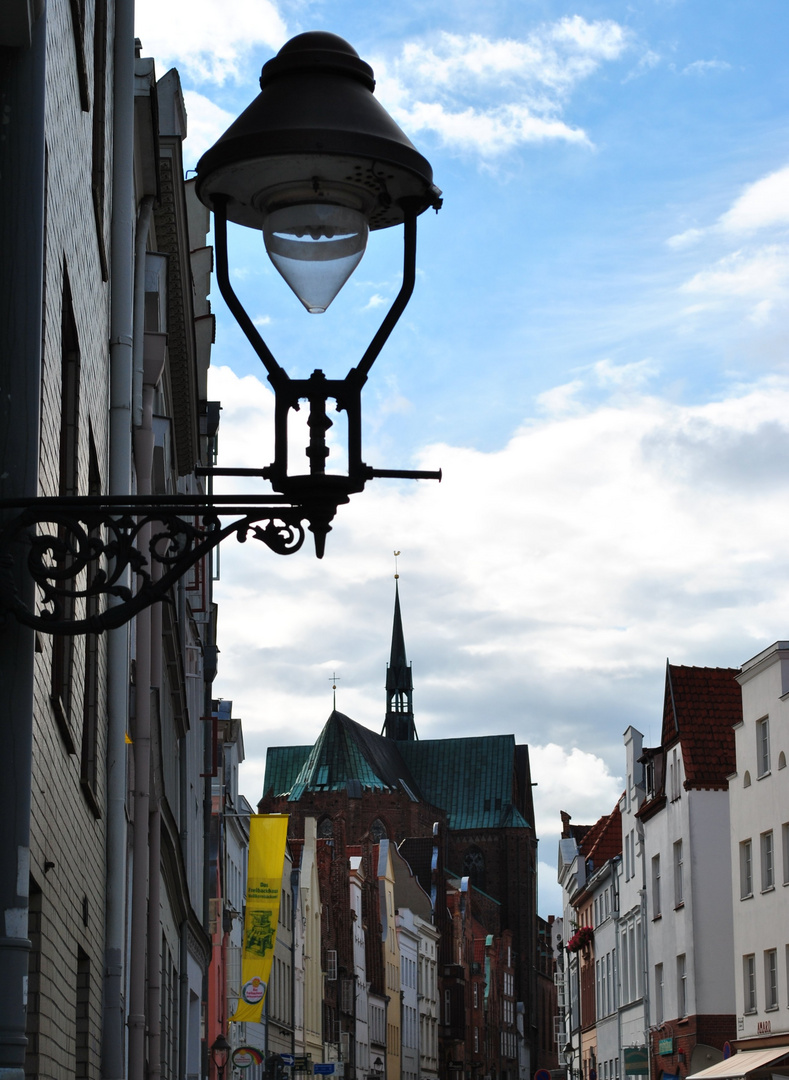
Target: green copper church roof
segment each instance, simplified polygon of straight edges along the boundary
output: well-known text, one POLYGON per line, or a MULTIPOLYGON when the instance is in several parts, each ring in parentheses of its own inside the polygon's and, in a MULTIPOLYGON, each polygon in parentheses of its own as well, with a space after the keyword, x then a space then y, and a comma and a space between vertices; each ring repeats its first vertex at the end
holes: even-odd
POLYGON ((455 831, 477 828, 528 827, 528 823, 514 804, 515 793, 515 740, 512 735, 398 742, 398 747, 427 801, 447 811, 449 827, 455 831))
POLYGON ((450 829, 499 828, 521 828, 529 825, 516 806, 516 749, 513 735, 415 741, 395 741, 374 732, 334 710, 313 747, 297 746, 268 748, 264 792, 298 801, 304 792, 347 790, 350 795, 361 795, 362 790, 403 790, 413 800, 421 799, 446 811, 450 829))

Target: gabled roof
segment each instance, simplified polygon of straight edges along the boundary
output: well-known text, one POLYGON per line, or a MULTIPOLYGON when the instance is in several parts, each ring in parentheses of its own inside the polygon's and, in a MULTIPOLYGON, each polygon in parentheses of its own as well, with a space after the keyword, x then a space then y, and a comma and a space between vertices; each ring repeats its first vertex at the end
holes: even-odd
POLYGON ((272 770, 270 779, 268 758, 265 788, 277 794, 289 793, 291 801, 297 801, 305 791, 320 791, 353 790, 354 782, 359 795, 364 790, 404 790, 412 798, 420 798, 419 789, 394 742, 364 727, 335 709, 329 717, 313 747, 302 756, 302 748, 271 748, 272 770), (283 788, 278 791, 274 776, 279 777, 283 788), (299 763, 300 767, 294 777, 294 769, 299 763), (286 774, 284 757, 289 767, 286 774))
POLYGON ((616 856, 622 854, 622 834, 620 809, 618 802, 610 815, 602 817, 593 828, 595 832, 594 840, 589 844, 590 832, 581 844, 581 850, 584 856, 591 861, 594 868, 598 869, 616 856))
POLYGON ((740 686, 736 679, 740 669, 690 667, 667 664, 662 735, 662 746, 664 751, 679 740, 681 744, 686 788, 727 788, 727 777, 736 770, 735 744, 733 725, 742 722, 742 702, 740 686))

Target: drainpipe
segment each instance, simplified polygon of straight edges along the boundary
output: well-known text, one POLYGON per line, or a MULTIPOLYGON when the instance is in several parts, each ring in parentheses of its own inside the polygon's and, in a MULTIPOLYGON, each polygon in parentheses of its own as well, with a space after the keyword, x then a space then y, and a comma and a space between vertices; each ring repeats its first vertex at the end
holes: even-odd
MULTIPOLYGON (((134 132, 134 0, 114 0, 115 20, 113 58, 113 147, 112 168, 110 364, 109 494, 123 495, 131 493, 131 393, 133 324, 132 267, 134 248, 134 193, 133 170, 134 132)), ((127 624, 107 633, 108 709, 106 799, 107 817, 104 995, 102 1037, 102 1080, 123 1080, 125 1075, 126 1039, 124 1012, 127 866, 126 785, 127 752, 126 739, 129 724, 130 630, 127 624)), ((128 586, 130 580, 128 572, 119 583, 128 586)))
MULTIPOLYGON (((152 683, 152 614, 150 606, 137 614, 135 627, 136 647, 136 706, 133 731, 135 770, 133 854, 134 871, 131 900, 131 940, 134 944, 130 959, 129 1024, 129 1080, 145 1080, 146 984, 148 973, 144 942, 148 943, 148 953, 157 952, 159 919, 158 898, 159 858, 154 861, 152 848, 159 846, 159 818, 156 805, 151 816, 152 730, 151 693, 152 683), (155 943, 148 938, 149 925, 157 927, 155 943), (155 818, 157 836, 148 835, 155 818), (148 912, 150 898, 151 909, 157 903, 149 924, 148 912)), ((152 333, 144 336, 144 380, 142 426, 134 431, 134 451, 139 494, 146 496, 151 494, 154 441, 153 424, 153 408, 155 388, 161 378, 165 357, 166 334, 152 333)), ((142 551, 148 550, 153 527, 149 524, 140 529, 139 544, 142 551)), ((151 1022, 158 1021, 158 1008, 156 1017, 150 1017, 151 1022)))
POLYGON ((149 872, 150 888, 147 935, 148 940, 147 989, 148 1021, 148 1063, 147 1074, 148 1080, 159 1080, 161 1073, 161 975, 159 942, 161 937, 160 900, 161 811, 157 798, 149 819, 149 872))
MULTIPOLYGON (((9 41, 12 10, 27 24, 29 6, 6 4, 3 11, 4 24, 0 52, 0 103, 3 135, 0 141, 0 171, 5 192, 0 204, 0 392, 0 495, 10 498, 37 496, 41 382, 41 340, 44 251, 46 14, 32 15, 18 41, 9 41)), ((0 706, 4 729, 4 782, 0 787, 0 1079, 23 1080, 26 1046, 25 1027, 28 963, 28 913, 33 709, 34 693, 34 632, 9 616, 0 630, 0 706)), ((36 597, 32 580, 18 583, 22 601, 32 608, 36 597)), ((0 575, 9 568, 0 565, 0 575)))
MULTIPOLYGON (((148 925, 148 996, 149 1060, 148 1073, 150 1080, 158 1080, 161 1074, 161 971, 159 943, 161 939, 160 902, 161 882, 161 823, 160 786, 155 783, 156 801, 150 816, 150 848, 149 865, 150 891, 148 925)), ((162 604, 158 603, 151 606, 151 684, 157 706, 157 719, 160 714, 163 686, 162 604)), ((152 575, 156 580, 160 575, 159 568, 155 564, 152 568, 152 575)), ((140 294, 136 287, 135 304, 140 294)), ((144 275, 141 288, 144 295, 144 275)))
POLYGON ((619 1075, 625 1078, 624 1061, 624 1049, 622 1045, 622 1013, 623 1003, 621 997, 621 979, 619 969, 619 930, 621 909, 620 896, 620 882, 622 870, 622 861, 621 856, 615 856, 612 861, 615 887, 615 900, 616 906, 613 913, 614 929, 614 944, 617 961, 614 966, 617 1012, 617 1049, 620 1065, 619 1075))
POLYGON ((291 1054, 295 1056, 296 1024, 296 925, 299 897, 300 875, 300 868, 292 868, 290 877, 292 914, 291 923, 291 1054))

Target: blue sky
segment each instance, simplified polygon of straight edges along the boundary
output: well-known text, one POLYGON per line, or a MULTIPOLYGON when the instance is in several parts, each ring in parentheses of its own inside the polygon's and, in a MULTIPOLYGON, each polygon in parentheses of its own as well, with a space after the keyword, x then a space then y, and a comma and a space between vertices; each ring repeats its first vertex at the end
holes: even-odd
MULTIPOLYGON (((665 662, 735 667, 787 632, 786 465, 789 448, 789 132, 786 3, 668 0, 586 3, 422 0, 372 8, 355 0, 293 3, 139 0, 137 33, 160 73, 179 68, 189 115, 186 164, 190 167, 255 95, 260 67, 291 35, 322 28, 344 36, 375 69, 378 96, 430 162, 446 203, 420 219, 417 288, 405 315, 371 372, 364 396, 365 460, 378 468, 444 468, 442 485, 377 480, 338 515, 322 563, 307 550, 283 560, 260 547, 224 545, 218 586, 220 673, 214 688, 244 721, 246 797, 259 798, 267 745, 312 741, 331 711, 331 674, 338 673, 338 707, 364 724, 381 729, 397 549, 407 650, 413 662, 417 729, 421 738, 509 731, 531 746, 540 852, 540 911, 559 911, 555 871, 560 808, 586 823, 609 811, 623 786, 623 731, 632 722, 652 745, 659 739, 665 662)), ((277 357, 292 374, 343 374, 359 359, 399 285, 402 236, 394 229, 372 235, 365 258, 326 315, 308 316, 269 264, 260 235, 238 229, 230 237, 237 290, 277 357)), ((272 458, 271 399, 258 362, 217 294, 211 394, 223 402, 219 464, 267 464, 272 458)))

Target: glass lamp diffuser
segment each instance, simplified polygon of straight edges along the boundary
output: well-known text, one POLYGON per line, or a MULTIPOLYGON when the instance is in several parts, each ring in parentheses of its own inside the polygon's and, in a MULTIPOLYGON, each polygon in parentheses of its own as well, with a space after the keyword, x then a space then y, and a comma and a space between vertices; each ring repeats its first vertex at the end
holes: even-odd
POLYGON ((325 203, 315 203, 280 208, 269 213, 264 221, 263 234, 267 251, 275 267, 305 307, 311 313, 321 313, 326 310, 360 261, 365 251, 369 229, 364 214, 351 208, 325 203))

